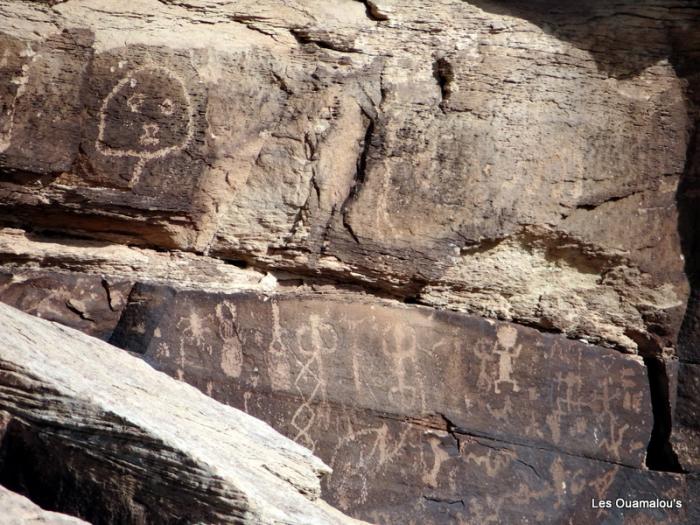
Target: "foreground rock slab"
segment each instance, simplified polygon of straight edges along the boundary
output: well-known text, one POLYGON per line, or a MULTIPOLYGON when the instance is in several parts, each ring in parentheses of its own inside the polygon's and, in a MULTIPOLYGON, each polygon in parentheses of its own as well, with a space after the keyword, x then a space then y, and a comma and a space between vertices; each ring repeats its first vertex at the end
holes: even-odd
POLYGON ((139 354, 156 368, 192 384, 221 401, 246 410, 312 450, 333 468, 333 474, 324 480, 324 498, 354 516, 380 524, 522 523, 615 523, 640 522, 682 523, 685 518, 686 482, 682 475, 647 471, 644 464, 652 427, 647 371, 642 359, 520 326, 388 301, 331 294, 292 295, 251 293, 213 293, 138 283, 133 289, 111 342, 139 354), (593 509, 592 499, 674 501, 672 508, 593 509))
POLYGON ((45 511, 33 503, 28 499, 18 494, 12 492, 1 486, 0 487, 0 507, 2 510, 0 517, 0 525, 14 525, 22 523, 25 524, 29 523, 39 525, 43 524, 50 525, 87 525, 87 522, 79 519, 53 512, 45 511))
POLYGON ((77 331, 26 315, 8 306, 0 304, 0 409, 9 415, 0 447, 0 482, 9 488, 20 490, 45 507, 57 509, 97 523, 217 523, 294 524, 353 523, 320 500, 320 477, 330 470, 309 451, 281 436, 262 421, 211 400, 195 389, 155 371, 143 361, 77 331))

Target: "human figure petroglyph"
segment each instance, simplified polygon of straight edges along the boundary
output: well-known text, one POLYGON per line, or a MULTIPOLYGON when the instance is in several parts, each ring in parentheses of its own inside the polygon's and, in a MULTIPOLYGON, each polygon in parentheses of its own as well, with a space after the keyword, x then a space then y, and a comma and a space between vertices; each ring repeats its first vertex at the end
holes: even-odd
POLYGON ((317 417, 315 404, 325 401, 326 380, 323 371, 323 355, 335 352, 338 347, 339 338, 332 325, 322 321, 318 315, 310 315, 308 326, 303 326, 297 329, 295 359, 300 367, 294 381, 295 388, 302 402, 293 415, 290 423, 297 433, 294 439, 311 450, 315 451, 315 443, 309 432, 314 425, 317 417))
POLYGON ((513 366, 513 361, 519 356, 522 349, 522 345, 516 345, 518 332, 513 326, 501 326, 497 332, 497 337, 498 343, 496 353, 499 357, 498 366, 498 378, 494 383, 494 390, 496 394, 501 393, 500 384, 507 384, 511 386, 513 392, 518 392, 520 388, 517 382, 512 376, 513 366))
POLYGON ((211 330, 209 326, 209 316, 203 316, 198 312, 192 309, 187 316, 183 316, 177 321, 176 325, 183 337, 188 339, 193 343, 195 347, 200 348, 207 346, 207 342, 211 337, 211 330))
POLYGON ((103 102, 100 111, 96 149, 105 156, 136 159, 136 164, 129 180, 129 188, 137 184, 147 162, 164 158, 185 148, 192 138, 194 130, 193 106, 184 81, 168 69, 160 66, 147 66, 134 70, 118 82, 103 102))
POLYGON ((420 410, 425 410, 425 390, 421 374, 421 369, 418 363, 418 346, 416 333, 413 328, 393 326, 386 331, 382 340, 382 348, 385 356, 390 356, 395 373, 394 384, 389 390, 389 400, 398 407, 414 407, 420 410))
POLYGON ((219 335, 223 343, 221 351, 221 367, 225 374, 231 377, 239 377, 241 373, 243 360, 242 351, 242 342, 239 335, 237 325, 237 313, 236 306, 228 301, 223 301, 223 303, 217 304, 215 308, 215 316, 217 320, 219 335))
POLYGON ((477 389, 484 392, 490 391, 493 385, 494 380, 492 376, 490 364, 492 357, 491 345, 489 341, 485 339, 482 339, 473 344, 473 352, 475 357, 478 362, 478 373, 476 383, 477 389))
POLYGON ((272 389, 276 391, 289 391, 291 388, 290 356, 285 345, 282 340, 282 332, 280 322, 279 304, 274 299, 271 303, 272 325, 272 338, 269 344, 265 357, 266 365, 272 389))

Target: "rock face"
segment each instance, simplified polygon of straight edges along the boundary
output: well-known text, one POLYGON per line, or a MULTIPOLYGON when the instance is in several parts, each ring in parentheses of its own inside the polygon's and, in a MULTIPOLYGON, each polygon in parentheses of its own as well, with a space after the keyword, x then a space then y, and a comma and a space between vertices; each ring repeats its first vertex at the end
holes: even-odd
MULTIPOLYGON (((0 301, 120 346, 220 401, 255 415, 317 454, 335 469, 322 483, 325 496, 351 515, 379 523, 681 523, 696 523, 700 461, 700 201, 700 6, 696 0, 603 0, 510 2, 505 0, 240 0, 38 1, 0 0, 0 301), (683 500, 681 508, 593 509, 591 499, 683 500)), ((29 449, 45 445, 27 436, 29 449)))
POLYGON ((74 330, 38 320, 5 305, 0 305, 0 406, 8 416, 0 447, 0 479, 4 485, 24 491, 47 506, 79 515, 95 523, 245 523, 266 524, 357 523, 320 502, 319 477, 331 471, 307 450, 282 437, 267 425, 239 411, 213 401, 191 387, 152 370, 144 361, 74 330))
MULTIPOLYGON (((591 509, 590 499, 617 499, 632 483, 637 499, 680 499, 685 496, 682 477, 636 470, 642 468, 651 431, 651 409, 645 368, 641 359, 510 324, 365 299, 326 295, 265 296, 251 293, 215 294, 139 285, 134 288, 111 342, 143 355, 155 367, 192 384, 213 397, 259 417, 317 453, 335 470, 323 486, 328 499, 340 508, 374 522, 457 523, 469 517, 479 522, 510 523, 524 516, 536 523, 562 523, 572 515, 581 523, 621 519, 619 513, 591 509)), ((636 514, 680 523, 685 511, 675 508, 636 514)))
POLYGON ((45 511, 27 499, 0 486, 0 506, 3 510, 2 516, 0 516, 0 522, 4 525, 11 525, 19 523, 31 524, 62 525, 74 525, 87 524, 87 522, 68 516, 53 512, 45 511))
POLYGON ((685 169, 691 115, 686 89, 697 47, 698 6, 691 0, 605 2, 590 0, 571 6, 541 0, 524 9, 503 2, 440 2, 427 8, 410 2, 297 2, 293 4, 155 1, 133 4, 71 0, 48 7, 44 2, 2 2, 3 94, 1 215, 8 222, 158 248, 201 252, 312 276, 333 276, 427 304, 536 325, 619 347, 657 353, 674 348, 688 292, 679 237, 676 191, 685 169))

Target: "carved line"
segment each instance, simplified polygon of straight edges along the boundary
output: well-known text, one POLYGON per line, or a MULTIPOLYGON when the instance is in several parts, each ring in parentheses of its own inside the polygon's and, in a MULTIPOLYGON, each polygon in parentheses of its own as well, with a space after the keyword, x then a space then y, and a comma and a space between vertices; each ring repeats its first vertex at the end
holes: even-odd
POLYGON ((128 187, 132 187, 138 182, 147 161, 164 157, 177 151, 183 150, 193 137, 194 131, 193 121, 194 117, 191 99, 184 81, 167 68, 160 66, 145 66, 132 71, 115 85, 103 102, 100 111, 100 120, 98 126, 98 135, 95 145, 97 150, 105 156, 120 157, 134 157, 139 159, 134 170, 128 187), (188 119, 186 136, 180 143, 151 152, 128 149, 115 149, 104 144, 105 120, 107 107, 117 93, 138 74, 146 71, 160 71, 172 80, 179 84, 186 103, 188 119))

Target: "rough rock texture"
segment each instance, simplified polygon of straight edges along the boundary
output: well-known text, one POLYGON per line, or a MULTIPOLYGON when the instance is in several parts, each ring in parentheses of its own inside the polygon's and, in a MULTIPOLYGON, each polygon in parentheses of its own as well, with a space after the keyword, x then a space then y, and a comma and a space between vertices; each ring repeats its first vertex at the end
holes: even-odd
MULTIPOLYGON (((136 285, 111 342, 140 354, 157 368, 194 385, 211 396, 260 417, 315 452, 335 470, 323 486, 328 500, 344 510, 377 523, 458 523, 470 517, 480 523, 510 523, 524 514, 536 523, 593 522, 602 516, 617 523, 622 515, 590 509, 591 498, 615 499, 629 493, 640 499, 685 498, 683 477, 642 471, 651 431, 651 411, 646 371, 641 359, 515 325, 373 300, 330 295, 302 295, 218 294, 136 285)), ((635 518, 682 522, 685 510, 656 510, 635 518)))
POLYGON ((12 525, 23 524, 28 525, 32 524, 61 525, 78 525, 88 523, 79 519, 53 512, 46 511, 34 504, 28 499, 20 495, 14 493, 0 486, 0 508, 2 508, 2 513, 0 516, 0 524, 7 525, 12 525))
POLYGON ((220 400, 259 416, 336 467, 323 488, 347 512, 381 523, 539 522, 568 523, 699 522, 700 428, 700 6, 696 0, 360 0, 95 0, 37 1, 0 0, 0 301, 114 342, 220 400), (590 498, 683 498, 682 510, 592 510, 590 498))
POLYGON ((266 524, 357 523, 321 502, 319 478, 331 470, 304 448, 284 438, 267 425, 239 411, 213 401, 191 387, 152 370, 144 361, 74 330, 33 318, 8 306, 0 304, 0 406, 8 416, 0 447, 0 481, 5 485, 26 493, 48 507, 78 515, 95 523, 245 523, 266 524))
POLYGON ((684 174, 692 115, 687 94, 698 46, 698 5, 690 0, 559 3, 540 0, 519 8, 500 1, 383 2, 305 2, 141 1, 128 3, 72 0, 56 4, 2 1, 3 90, 1 216, 6 222, 154 247, 201 252, 310 275, 334 276, 428 304, 536 325, 635 351, 673 351, 688 292, 679 240, 676 189, 684 174))

